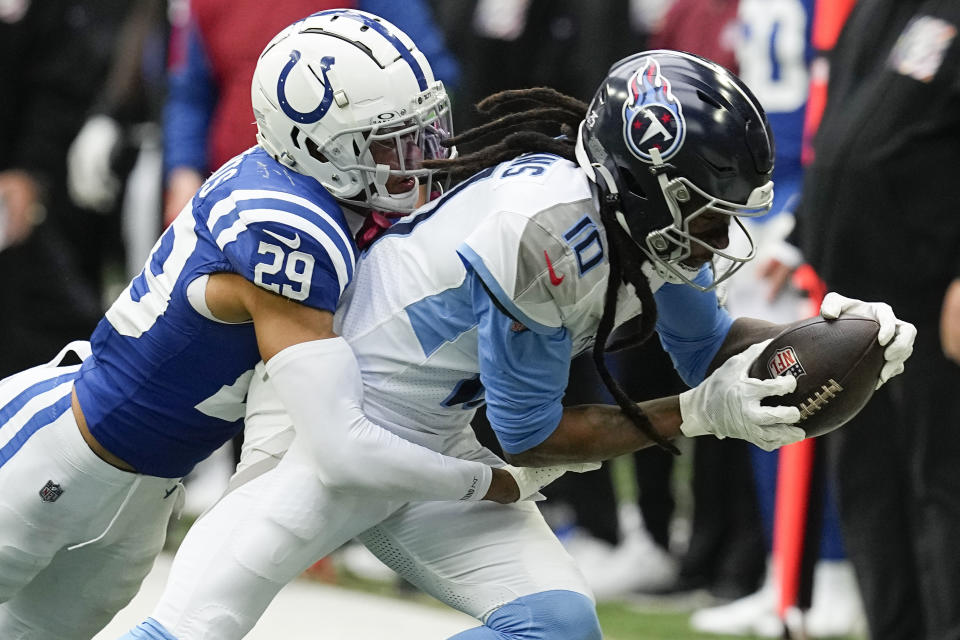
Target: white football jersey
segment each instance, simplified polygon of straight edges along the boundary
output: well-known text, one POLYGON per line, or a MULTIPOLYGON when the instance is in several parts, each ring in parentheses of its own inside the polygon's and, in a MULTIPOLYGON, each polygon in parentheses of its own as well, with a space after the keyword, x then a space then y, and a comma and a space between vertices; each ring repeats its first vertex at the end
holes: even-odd
MULTIPOLYGON (((360 258, 353 284, 346 292, 336 318, 336 330, 349 341, 360 363, 365 384, 364 409, 370 418, 404 438, 454 455, 477 406, 487 400, 492 423, 508 451, 537 445, 557 426, 570 358, 591 346, 602 314, 609 268, 606 238, 587 177, 576 165, 551 154, 529 154, 483 171, 386 231, 360 258), (505 440, 502 423, 515 419, 512 448, 505 440), (490 312, 491 302, 501 313, 490 312)), ((619 295, 618 324, 640 313, 640 302, 632 291, 619 295)))

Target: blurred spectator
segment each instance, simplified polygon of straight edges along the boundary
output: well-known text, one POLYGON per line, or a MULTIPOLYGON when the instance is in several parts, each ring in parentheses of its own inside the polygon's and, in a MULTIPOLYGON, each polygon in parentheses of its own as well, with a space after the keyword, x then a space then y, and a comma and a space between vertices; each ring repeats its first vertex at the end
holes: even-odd
POLYGON ((453 2, 434 1, 438 19, 446 31, 448 45, 463 67, 462 80, 455 95, 454 124, 459 131, 479 124, 473 105, 483 97, 504 89, 546 85, 583 100, 591 98, 598 82, 613 62, 630 53, 643 49, 646 36, 639 15, 631 12, 631 0, 593 0, 589 2, 574 0, 468 0, 453 2))
POLYGON ((731 70, 737 70, 736 49, 740 34, 737 18, 738 0, 674 0, 667 11, 658 28, 650 37, 650 47, 655 48, 667 48, 690 52, 707 58, 731 70))
POLYGON ((70 194, 76 204, 107 215, 120 208, 122 237, 126 258, 126 272, 122 278, 133 277, 141 268, 160 231, 160 120, 165 88, 165 59, 169 28, 167 0, 136 0, 131 5, 117 38, 108 75, 94 102, 86 121, 71 146, 67 156, 67 181, 70 194))
MULTIPOLYGON (((737 13, 739 26, 735 49, 740 75, 765 107, 775 138, 777 152, 774 178, 776 186, 774 206, 768 215, 744 222, 757 243, 757 256, 728 283, 727 304, 732 315, 757 317, 783 324, 816 314, 822 293, 805 291, 798 278, 784 278, 803 261, 797 249, 784 241, 794 226, 794 213, 802 186, 803 171, 801 151, 813 53, 811 42, 815 0, 739 0, 737 13)), ((846 635, 862 627, 862 615, 849 564, 846 560, 831 488, 823 486, 822 465, 814 465, 818 476, 812 484, 822 490, 810 497, 807 543, 817 561, 813 582, 813 599, 806 620, 806 632, 812 637, 846 635)), ((698 631, 778 637, 784 632, 777 610, 781 575, 775 566, 769 566, 762 589, 728 604, 696 611, 691 618, 691 626, 698 631)), ((787 470, 778 468, 779 452, 770 453, 749 446, 763 529, 765 553, 771 551, 777 482, 787 470)))
POLYGON ((856 419, 828 436, 845 539, 863 596, 870 634, 875 640, 960 639, 960 557, 954 545, 960 526, 960 434, 956 431, 960 415, 960 351, 957 339, 960 334, 960 219, 953 187, 960 151, 960 3, 924 0, 860 0, 855 6, 831 56, 827 104, 814 144, 815 159, 806 172, 799 222, 802 252, 831 289, 846 295, 889 302, 899 316, 917 326, 918 334, 908 372, 883 386, 856 419))
POLYGON ((181 24, 175 25, 171 43, 169 94, 164 117, 164 152, 167 192, 164 219, 168 224, 194 194, 210 172, 254 144, 256 134, 250 96, 250 84, 256 62, 263 48, 274 34, 287 25, 311 13, 337 8, 356 8, 381 16, 409 34, 433 66, 437 78, 449 86, 457 83, 457 65, 446 51, 442 35, 437 29, 426 0, 360 0, 353 2, 326 0, 289 0, 280 3, 266 4, 258 0, 190 0, 189 18, 181 24))
POLYGON ((107 71, 119 25, 128 10, 125 0, 93 0, 66 2, 11 0, 0 5, 0 135, 0 216, 2 232, 0 261, 0 377, 47 360, 66 342, 90 334, 102 311, 100 292, 103 263, 121 247, 116 218, 81 209, 72 203, 66 189, 66 150, 79 130, 107 71))

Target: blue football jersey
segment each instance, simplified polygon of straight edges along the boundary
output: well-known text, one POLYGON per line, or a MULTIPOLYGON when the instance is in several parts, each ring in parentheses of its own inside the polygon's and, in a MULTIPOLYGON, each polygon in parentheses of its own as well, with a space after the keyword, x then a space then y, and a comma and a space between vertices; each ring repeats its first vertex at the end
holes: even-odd
POLYGON ((803 168, 801 162, 803 128, 810 81, 810 66, 814 53, 811 42, 814 0, 741 0, 738 11, 742 27, 742 37, 738 40, 737 55, 740 76, 752 90, 764 108, 774 136, 776 148, 776 164, 773 176, 776 186, 774 204, 770 214, 776 214, 785 209, 792 211, 801 186, 803 168))
POLYGON ((220 167, 207 181, 155 245, 144 268, 109 309, 91 337, 93 355, 82 365, 75 387, 92 435, 105 447, 144 474, 179 478, 242 429, 247 388, 259 356, 253 323, 231 324, 214 319, 204 303, 205 276, 220 272, 235 273, 261 287, 304 305, 333 312, 353 274, 357 252, 344 213, 336 201, 316 180, 283 167, 257 146, 220 167))

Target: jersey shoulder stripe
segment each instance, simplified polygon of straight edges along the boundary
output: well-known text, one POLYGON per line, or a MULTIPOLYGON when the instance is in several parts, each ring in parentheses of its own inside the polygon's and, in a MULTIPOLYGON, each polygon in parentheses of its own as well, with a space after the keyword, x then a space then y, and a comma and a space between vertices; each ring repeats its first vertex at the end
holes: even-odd
POLYGON ((272 237, 264 238, 271 242, 278 240, 291 249, 299 248, 301 232, 321 248, 326 256, 313 256, 331 264, 336 274, 341 295, 353 275, 356 256, 353 243, 344 230, 345 224, 339 211, 333 215, 302 196, 280 192, 257 190, 242 190, 232 192, 228 197, 213 204, 207 222, 207 226, 218 247, 226 253, 231 253, 227 247, 255 225, 263 232, 272 237))
MULTIPOLYGON (((207 223, 208 228, 212 233, 222 217, 236 214, 240 202, 251 200, 273 200, 280 201, 275 208, 279 210, 286 208, 286 202, 308 211, 327 223, 336 233, 344 245, 348 248, 349 260, 354 261, 355 257, 351 242, 341 226, 330 213, 312 201, 300 195, 278 191, 258 189, 243 189, 230 192, 229 196, 213 205, 207 223)), ((335 217, 340 218, 341 214, 337 212, 335 217)))

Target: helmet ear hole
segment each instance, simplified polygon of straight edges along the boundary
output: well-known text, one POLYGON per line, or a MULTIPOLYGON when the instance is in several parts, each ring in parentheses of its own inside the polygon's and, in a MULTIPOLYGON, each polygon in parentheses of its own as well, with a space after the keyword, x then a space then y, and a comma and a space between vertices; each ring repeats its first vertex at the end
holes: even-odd
POLYGON ((305 145, 306 149, 310 156, 319 161, 325 163, 329 160, 321 153, 318 145, 311 138, 307 137, 305 139, 305 145))

